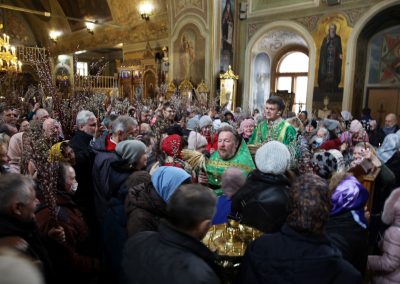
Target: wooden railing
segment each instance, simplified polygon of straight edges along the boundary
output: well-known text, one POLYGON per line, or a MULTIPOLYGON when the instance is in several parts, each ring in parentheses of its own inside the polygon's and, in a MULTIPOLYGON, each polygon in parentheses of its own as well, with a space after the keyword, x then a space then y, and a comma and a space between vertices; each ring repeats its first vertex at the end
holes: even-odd
POLYGON ((74 85, 76 90, 103 89, 118 89, 118 79, 113 76, 75 76, 74 85))

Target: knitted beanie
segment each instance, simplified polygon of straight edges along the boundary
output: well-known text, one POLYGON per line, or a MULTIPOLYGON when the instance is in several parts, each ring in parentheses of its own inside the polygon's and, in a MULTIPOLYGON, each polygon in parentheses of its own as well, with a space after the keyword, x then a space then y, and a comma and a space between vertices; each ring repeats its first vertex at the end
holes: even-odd
POLYGON ((187 125, 186 129, 187 128, 189 130, 195 130, 198 126, 199 128, 199 120, 196 116, 188 120, 187 125))
POLYGON ((353 133, 357 133, 361 131, 362 129, 363 131, 363 127, 360 121, 356 120, 353 120, 350 125, 350 132, 353 133))
POLYGON ((283 143, 276 141, 270 141, 258 149, 255 156, 255 162, 257 169, 264 173, 279 174, 283 174, 288 168, 290 164, 290 153, 287 147, 283 143))
POLYGON ((196 150, 208 144, 207 139, 199 133, 195 132, 196 131, 191 131, 188 138, 188 149, 191 150, 196 150))
POLYGON ((345 170, 345 165, 343 156, 339 150, 332 149, 324 152, 318 152, 314 154, 312 161, 315 173, 319 176, 323 178, 328 179, 336 172, 340 172, 345 170))
POLYGON ((119 142, 117 145, 115 150, 117 154, 130 164, 132 164, 138 161, 142 155, 146 153, 146 147, 144 143, 140 141, 136 140, 124 140, 126 141, 119 142))
POLYGON ((206 115, 205 115, 200 118, 199 125, 200 129, 201 129, 207 126, 212 125, 212 120, 210 116, 206 115))

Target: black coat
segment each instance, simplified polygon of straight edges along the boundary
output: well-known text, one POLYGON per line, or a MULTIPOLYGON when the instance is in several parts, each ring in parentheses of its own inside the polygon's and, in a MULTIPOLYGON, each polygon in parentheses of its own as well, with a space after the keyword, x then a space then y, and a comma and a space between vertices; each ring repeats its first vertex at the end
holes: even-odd
POLYGON ((19 242, 18 239, 21 239, 21 241, 25 241, 28 245, 27 249, 21 252, 25 254, 32 259, 36 261, 41 261, 42 267, 45 277, 47 283, 51 283, 55 280, 55 276, 52 263, 49 256, 48 252, 45 246, 45 243, 53 242, 51 239, 47 238, 44 240, 42 236, 39 234, 38 229, 36 224, 33 220, 29 222, 24 222, 12 217, 0 214, 0 244, 2 245, 11 246, 11 248, 19 250, 19 247, 15 247, 7 242, 3 242, 5 237, 12 237, 19 242))
POLYGON ((282 175, 265 174, 256 169, 250 173, 241 189, 232 197, 232 215, 239 217, 243 224, 256 228, 266 233, 273 233, 279 231, 281 227, 284 223, 288 214, 288 209, 289 199, 288 194, 290 183, 286 176, 282 175))
POLYGON ((76 179, 78 183, 78 188, 74 196, 74 199, 84 214, 87 212, 94 212, 93 186, 92 177, 92 170, 94 158, 94 153, 91 148, 90 144, 93 138, 94 137, 82 131, 77 130, 74 135, 69 142, 70 146, 74 150, 76 163, 75 163, 74 167, 76 174, 76 179))
POLYGON ((311 284, 313 283, 324 284, 322 283, 355 284, 362 283, 361 275, 346 261, 342 257, 339 251, 329 243, 329 241, 323 236, 308 236, 300 234, 288 226, 284 225, 281 232, 270 235, 266 235, 254 241, 247 249, 241 267, 239 283, 264 284, 275 283, 279 284, 292 283, 298 284, 303 283, 311 284))
POLYGON ((197 284, 204 283, 211 284, 220 283, 220 279, 217 275, 217 269, 214 264, 216 255, 213 253, 198 240, 190 236, 176 230, 166 223, 162 223, 159 228, 159 232, 142 232, 129 239, 124 249, 123 255, 121 283, 160 284, 164 283, 185 284, 197 284))

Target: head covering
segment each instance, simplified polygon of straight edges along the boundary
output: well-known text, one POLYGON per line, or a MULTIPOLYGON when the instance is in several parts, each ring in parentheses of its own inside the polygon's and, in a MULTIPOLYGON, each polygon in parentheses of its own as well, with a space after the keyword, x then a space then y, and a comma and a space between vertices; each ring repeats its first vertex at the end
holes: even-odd
POLYGON ((371 131, 376 129, 377 128, 377 124, 376 120, 371 120, 369 121, 370 129, 371 131))
POLYGON ((314 119, 312 119, 310 123, 312 127, 313 125, 314 129, 316 129, 318 124, 316 120, 314 119))
POLYGON ((9 166, 10 164, 10 172, 16 173, 20 173, 20 162, 22 155, 23 145, 23 141, 22 139, 24 132, 20 132, 15 134, 10 138, 7 156, 10 158, 9 166))
POLYGON ((349 129, 351 133, 357 133, 363 130, 363 127, 360 121, 356 120, 353 120, 350 125, 350 129, 349 129))
POLYGON ((343 111, 342 110, 341 115, 345 121, 349 121, 352 120, 353 117, 352 116, 350 112, 348 111, 343 111))
POLYGON ((213 124, 213 122, 210 116, 206 115, 205 115, 201 117, 199 121, 199 125, 200 129, 205 128, 203 127, 209 126, 213 124))
POLYGON ((385 163, 392 158, 393 155, 399 150, 400 146, 400 135, 394 134, 388 134, 384 139, 384 140, 381 147, 379 148, 378 149, 377 154, 380 159, 385 163))
POLYGON ((187 123, 187 127, 185 127, 189 130, 194 130, 199 127, 199 122, 200 122, 197 116, 194 116, 194 117, 188 120, 187 123))
POLYGON ((191 150, 196 150, 208 144, 207 139, 199 133, 195 132, 196 131, 191 131, 188 138, 188 149, 191 150))
MULTIPOLYGON (((251 126, 255 127, 255 121, 252 119, 246 119, 242 121, 240 125, 240 130, 239 132, 243 135, 245 128, 251 126)), ((245 138, 250 138, 248 137, 247 137, 245 138)))
POLYGON ((315 173, 319 176, 323 178, 328 179, 332 176, 333 173, 342 171, 345 169, 345 165, 343 156, 340 151, 335 149, 331 149, 331 150, 323 152, 318 152, 314 154, 312 161, 315 173))
POLYGON ((140 141, 136 140, 124 140, 126 141, 119 142, 116 146, 115 150, 118 155, 122 157, 122 159, 126 161, 130 164, 132 164, 136 162, 144 155, 146 151, 146 147, 144 143, 140 141))
POLYGON ((368 199, 369 195, 368 190, 353 176, 348 176, 341 181, 334 191, 331 198, 332 202, 331 216, 339 215, 345 212, 353 211, 358 216, 354 220, 360 225, 365 228, 367 227, 367 222, 364 215, 364 207, 368 199))
POLYGON ((68 159, 65 158, 62 153, 62 145, 65 143, 67 143, 67 141, 63 141, 53 145, 49 151, 49 162, 54 162, 58 161, 63 162, 68 162, 68 159))
POLYGON ((162 166, 157 169, 153 174, 151 178, 152 183, 156 191, 166 203, 170 197, 181 184, 185 181, 191 177, 187 172, 182 169, 174 167, 168 167, 162 166))
POLYGON ((255 156, 255 162, 257 169, 264 173, 279 174, 283 174, 288 168, 290 164, 290 153, 287 147, 283 143, 276 141, 270 141, 258 149, 255 156))
POLYGON ((322 234, 326 221, 328 220, 331 207, 330 191, 328 186, 327 181, 316 175, 306 174, 308 175, 303 175, 297 178, 293 184, 289 192, 290 206, 290 213, 287 219, 287 224, 297 231, 303 233, 322 234))
POLYGON ((237 168, 231 167, 233 168, 229 168, 222 174, 221 181, 221 187, 225 195, 231 196, 235 194, 244 184, 246 179, 243 171, 237 168))
POLYGON ((161 146, 162 150, 169 156, 177 158, 180 158, 181 154, 181 151, 183 147, 182 142, 182 137, 176 134, 175 134, 167 136, 163 141, 162 139, 161 146))
POLYGON ((322 121, 322 125, 324 125, 329 131, 333 131, 337 129, 339 126, 339 121, 331 119, 325 119, 322 121))
POLYGON ((213 129, 216 130, 217 130, 221 127, 221 123, 222 123, 220 119, 218 118, 219 119, 215 119, 213 122, 213 129))

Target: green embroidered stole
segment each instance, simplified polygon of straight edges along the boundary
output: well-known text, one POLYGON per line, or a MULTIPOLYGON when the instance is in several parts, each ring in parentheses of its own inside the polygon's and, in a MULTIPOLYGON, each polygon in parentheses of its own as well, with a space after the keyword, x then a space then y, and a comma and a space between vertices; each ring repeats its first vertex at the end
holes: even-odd
POLYGON ((208 180, 209 186, 214 189, 214 191, 218 196, 222 195, 222 189, 220 188, 221 178, 222 175, 225 170, 231 167, 235 167, 241 169, 246 177, 251 171, 255 169, 255 166, 250 153, 248 149, 247 144, 242 140, 239 148, 237 152, 234 157, 229 160, 222 160, 219 155, 218 151, 215 151, 211 156, 207 163, 206 170, 207 168, 208 180))
POLYGON ((257 145, 262 144, 269 141, 279 141, 286 145, 293 143, 296 139, 296 131, 289 123, 284 120, 275 125, 273 124, 272 126, 268 125, 267 121, 260 122, 249 140, 248 144, 253 144, 257 145))

